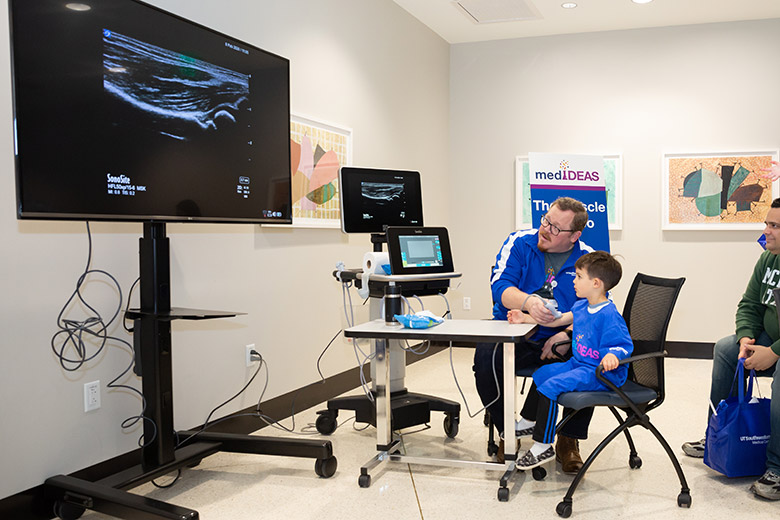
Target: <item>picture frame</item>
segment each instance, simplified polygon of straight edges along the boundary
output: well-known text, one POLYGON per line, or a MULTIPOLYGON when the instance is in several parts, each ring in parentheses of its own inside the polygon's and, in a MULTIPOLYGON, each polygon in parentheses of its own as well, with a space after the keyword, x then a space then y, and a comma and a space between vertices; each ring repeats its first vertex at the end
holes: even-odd
POLYGON ((340 190, 338 184, 338 175, 339 167, 352 164, 352 129, 292 113, 290 123, 292 202, 292 227, 321 228, 340 228, 340 190))
POLYGON ((762 169, 771 167, 771 161, 777 161, 778 149, 757 149, 756 151, 728 152, 694 152, 664 153, 662 169, 662 230, 761 230, 764 226, 764 219, 773 199, 778 196, 780 182, 773 182, 762 177, 762 169))
MULTIPOLYGON (((623 177, 622 154, 586 154, 590 155, 602 155, 604 159, 604 170, 607 194, 607 206, 609 226, 609 230, 622 230, 623 202, 623 177)), ((531 220, 531 206, 529 161, 527 155, 516 156, 515 163, 515 229, 529 229, 535 227, 531 220)))

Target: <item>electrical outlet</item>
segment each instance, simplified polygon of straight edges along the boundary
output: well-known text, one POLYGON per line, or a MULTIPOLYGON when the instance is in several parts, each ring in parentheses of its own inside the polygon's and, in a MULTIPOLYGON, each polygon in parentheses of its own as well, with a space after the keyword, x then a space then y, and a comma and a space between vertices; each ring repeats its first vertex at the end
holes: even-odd
POLYGON ((87 412, 98 409, 101 405, 100 386, 100 380, 84 384, 84 411, 87 412))
POLYGON ((471 310, 471 298, 467 296, 464 296, 463 299, 463 310, 471 310))
POLYGON ((251 354, 251 350, 255 350, 255 344, 248 344, 245 348, 245 362, 247 367, 253 366, 260 359, 255 355, 251 354))

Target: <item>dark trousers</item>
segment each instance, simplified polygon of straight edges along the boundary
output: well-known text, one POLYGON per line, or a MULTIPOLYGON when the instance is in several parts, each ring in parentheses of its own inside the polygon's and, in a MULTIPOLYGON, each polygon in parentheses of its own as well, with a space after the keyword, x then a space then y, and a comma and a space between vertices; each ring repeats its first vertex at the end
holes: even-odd
MULTIPOLYGON (((493 422, 499 432, 504 432, 503 415, 503 348, 501 344, 494 350, 495 344, 489 343, 481 343, 476 346, 473 369, 475 374, 476 388, 484 406, 494 400, 493 404, 487 407, 493 422), (494 367, 498 382, 498 392, 496 386, 496 378, 494 374, 494 367)), ((530 367, 537 367, 550 362, 550 360, 541 361, 541 345, 530 343, 516 344, 515 351, 515 370, 530 367)), ((593 408, 582 409, 567 422, 559 433, 565 436, 577 439, 586 439, 588 427, 593 414, 593 408)), ((534 383, 530 389, 521 413, 527 419, 532 420, 536 418, 538 409, 539 397, 534 383)), ((564 417, 573 410, 564 409, 564 417)))

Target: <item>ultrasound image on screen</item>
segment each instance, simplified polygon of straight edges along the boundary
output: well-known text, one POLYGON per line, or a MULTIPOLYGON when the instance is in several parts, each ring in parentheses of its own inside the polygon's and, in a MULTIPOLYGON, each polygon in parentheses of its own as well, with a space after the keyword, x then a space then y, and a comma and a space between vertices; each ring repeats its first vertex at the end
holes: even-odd
POLYGON ((15 133, 19 214, 24 218, 86 218, 112 220, 291 222, 289 103, 289 60, 134 0, 100 0, 100 7, 85 11, 64 10, 60 0, 12 0, 15 133))
POLYGON ((418 171, 388 170, 355 167, 343 167, 340 171, 341 208, 342 228, 347 233, 383 233, 386 226, 419 226, 423 224, 422 215, 422 198, 420 184, 420 175, 418 171))
POLYGON ((230 125, 235 125, 240 105, 249 99, 249 76, 114 32, 108 29, 103 29, 104 53, 104 89, 113 96, 141 111, 152 121, 156 131, 173 139, 188 140, 193 133, 211 131, 230 125))
POLYGON ((363 218, 374 218, 371 214, 372 210, 376 211, 380 208, 390 208, 401 217, 405 216, 405 188, 403 184, 395 183, 362 182, 361 185, 361 195, 365 198, 364 205, 366 212, 363 218))

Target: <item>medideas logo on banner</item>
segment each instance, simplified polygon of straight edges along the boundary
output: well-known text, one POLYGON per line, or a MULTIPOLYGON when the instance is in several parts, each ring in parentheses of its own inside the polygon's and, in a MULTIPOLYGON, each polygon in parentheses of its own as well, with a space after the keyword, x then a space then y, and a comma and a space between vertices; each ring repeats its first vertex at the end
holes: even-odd
POLYGON ((609 251, 609 237, 605 179, 602 171, 604 163, 603 157, 586 155, 529 153, 529 166, 532 215, 534 226, 538 228, 541 217, 549 210, 550 204, 560 197, 570 197, 578 200, 584 204, 588 212, 589 220, 581 238, 583 242, 595 250, 609 251))

